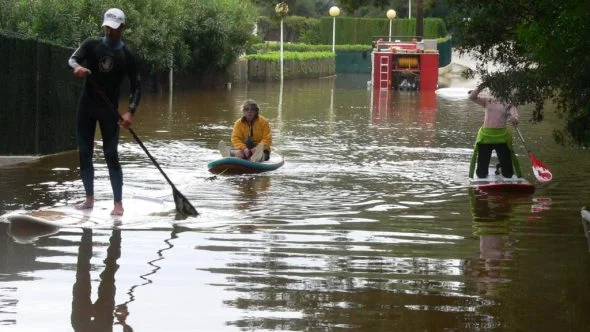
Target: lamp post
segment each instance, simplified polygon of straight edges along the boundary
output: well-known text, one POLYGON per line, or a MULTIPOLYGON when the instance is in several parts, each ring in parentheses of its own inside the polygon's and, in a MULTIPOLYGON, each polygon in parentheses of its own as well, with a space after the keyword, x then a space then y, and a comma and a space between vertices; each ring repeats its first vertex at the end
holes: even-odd
POLYGON ((389 19, 389 42, 391 42, 392 30, 392 21, 396 16, 396 11, 392 9, 389 9, 386 14, 388 19, 389 19))
POLYGON ((336 6, 334 6, 329 9, 329 15, 333 17, 333 45, 332 50, 334 54, 335 52, 335 19, 340 13, 340 9, 336 6))
POLYGON ((275 11, 277 15, 281 18, 280 23, 280 75, 281 83, 283 80, 283 18, 287 15, 289 10, 288 5, 284 2, 280 2, 282 3, 278 3, 275 7, 275 11))
POLYGON ((411 18, 411 0, 408 0, 408 18, 411 18))

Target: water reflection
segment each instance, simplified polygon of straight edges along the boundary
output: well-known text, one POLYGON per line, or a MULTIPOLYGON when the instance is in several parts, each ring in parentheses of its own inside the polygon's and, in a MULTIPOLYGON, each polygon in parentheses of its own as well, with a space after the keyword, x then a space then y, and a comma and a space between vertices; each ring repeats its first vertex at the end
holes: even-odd
POLYGON ((76 267, 76 280, 73 287, 73 293, 71 323, 75 332, 98 331, 104 332, 113 331, 116 287, 115 284, 115 274, 119 268, 117 261, 121 255, 121 230, 113 230, 109 241, 109 245, 107 249, 107 255, 104 261, 105 266, 103 272, 99 274, 100 280, 98 288, 98 298, 93 302, 91 296, 91 281, 90 274, 91 266, 90 261, 93 256, 92 229, 83 229, 82 237, 78 251, 78 257, 76 267))
MULTIPOLYGON (((147 145, 173 181, 202 214, 183 224, 188 229, 177 240, 171 215, 130 226, 141 230, 123 231, 121 243, 111 231, 94 231, 93 255, 112 259, 103 266, 88 260, 88 237, 74 229, 47 236, 38 236, 33 244, 21 245, 6 233, 8 225, 0 222, 0 324, 22 330, 40 330, 35 323, 66 331, 71 329, 73 270, 79 270, 77 301, 88 306, 88 267, 92 286, 101 288, 105 301, 90 300, 90 305, 103 304, 102 319, 112 321, 115 327, 145 331, 181 330, 189 326, 208 331, 266 330, 453 331, 584 330, 588 325, 588 284, 589 268, 586 241, 578 221, 581 202, 589 181, 584 172, 590 159, 585 152, 552 146, 549 126, 530 127, 524 114, 521 129, 558 176, 550 186, 538 186, 535 195, 522 197, 470 196, 467 175, 473 140, 483 116, 470 106, 463 91, 448 90, 435 94, 386 92, 382 103, 363 86, 340 83, 338 78, 269 84, 257 83, 220 91, 175 91, 175 96, 146 96, 135 125, 147 145), (256 99, 271 122, 276 147, 286 159, 280 170, 254 176, 211 177, 205 165, 218 156, 216 143, 227 138, 244 99, 256 99), (119 259, 100 236, 107 237, 123 254, 119 259), (48 296, 26 293, 32 288, 48 291, 48 296), (105 275, 103 280, 92 280, 94 271, 105 275), (109 298, 115 289, 115 307, 109 298)), ((56 156, 28 166, 0 169, 0 206, 3 211, 69 203, 81 192, 76 159, 56 156)), ((130 136, 125 136, 120 149, 125 173, 125 195, 171 198, 169 186, 130 136)), ((97 169, 97 194, 110 197, 106 167, 97 169)), ((76 313, 76 324, 87 324, 90 315, 83 305, 76 313)))
POLYGON ((581 212, 582 216, 581 220, 584 233, 587 239, 588 249, 590 252, 590 207, 584 206, 581 212))
POLYGON ((386 123, 392 120, 393 116, 393 104, 392 100, 393 90, 385 89, 377 89, 372 91, 371 107, 370 108, 372 111, 372 119, 373 123, 386 123))
POLYGON ((152 283, 152 276, 162 268, 157 263, 165 258, 164 252, 173 248, 172 240, 176 238, 181 228, 175 227, 171 233, 170 237, 164 241, 165 247, 157 250, 157 257, 146 263, 151 267, 148 272, 140 275, 141 283, 132 285, 126 293, 128 300, 122 303, 116 304, 116 280, 115 275, 119 267, 117 261, 121 256, 121 230, 113 230, 109 239, 109 244, 106 250, 106 257, 104 261, 104 270, 99 274, 100 281, 98 286, 97 299, 92 302, 92 282, 90 274, 92 270, 90 261, 93 256, 93 233, 91 229, 83 229, 77 257, 76 270, 76 279, 73 288, 71 323, 75 331, 83 332, 90 331, 113 331, 114 326, 121 324, 123 331, 134 331, 126 319, 130 316, 129 305, 136 300, 135 293, 138 288, 152 283))
POLYGON ((139 287, 142 287, 153 283, 152 277, 162 268, 158 263, 166 258, 164 255, 165 251, 171 250, 174 246, 172 241, 178 237, 178 233, 179 233, 185 230, 180 227, 173 227, 170 237, 164 240, 164 247, 157 250, 156 255, 157 257, 147 262, 150 267, 149 272, 140 275, 141 283, 132 285, 126 293, 128 300, 115 306, 114 315, 118 321, 114 325, 121 325, 124 332, 130 332, 134 330, 131 327, 127 322, 127 318, 130 316, 129 305, 137 299, 135 293, 139 287))
POLYGON ((432 91, 418 92, 383 90, 376 89, 370 91, 372 96, 370 109, 372 110, 373 123, 385 123, 393 119, 394 112, 397 111, 400 116, 401 121, 406 123, 415 122, 426 125, 432 125, 436 122, 437 100, 436 92, 432 91))
POLYGON ((33 244, 41 238, 55 234, 59 232, 60 228, 56 226, 47 225, 32 223, 27 220, 16 219, 11 221, 8 227, 7 234, 14 239, 15 242, 21 244, 33 244))
POLYGON ((502 193, 489 193, 470 188, 469 191, 472 215, 474 223, 496 222, 500 222, 500 223, 509 219, 511 215, 515 205, 524 200, 530 201, 529 195, 513 195, 502 193))
POLYGON ((268 191, 271 185, 271 177, 263 175, 258 176, 246 176, 229 179, 229 182, 237 187, 239 197, 236 201, 235 206, 237 210, 249 210, 257 207, 257 205, 262 205, 266 200, 261 195, 268 191))
POLYGON ((471 211, 473 220, 474 235, 479 236, 479 259, 473 267, 473 271, 477 286, 478 293, 483 296, 490 297, 497 297, 502 289, 506 287, 501 285, 511 282, 515 263, 514 261, 515 241, 513 231, 514 225, 518 221, 513 217, 517 215, 514 210, 529 210, 526 220, 530 222, 541 218, 540 214, 549 211, 550 200, 545 198, 536 198, 528 195, 504 193, 483 192, 475 189, 469 189, 471 211))
POLYGON ((510 235, 510 219, 515 203, 514 198, 480 192, 476 190, 470 189, 470 199, 473 218, 474 235, 479 236, 479 260, 476 261, 473 269, 476 285, 477 292, 482 296, 491 297, 498 295, 498 285, 504 283, 510 282, 509 276, 506 275, 505 271, 509 271, 513 260, 512 251, 509 239, 510 235))
POLYGON ((412 130, 413 133, 409 140, 412 145, 421 145, 432 146, 436 144, 434 140, 436 131, 435 125, 437 120, 437 94, 433 91, 418 92, 406 91, 378 90, 371 90, 371 117, 373 125, 392 125, 396 126, 396 133, 402 137, 408 134, 408 130, 412 130))

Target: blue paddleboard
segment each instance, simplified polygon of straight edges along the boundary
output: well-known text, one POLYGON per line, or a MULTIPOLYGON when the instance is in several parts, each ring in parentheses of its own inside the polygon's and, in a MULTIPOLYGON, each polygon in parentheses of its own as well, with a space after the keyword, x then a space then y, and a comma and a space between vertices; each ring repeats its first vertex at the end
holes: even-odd
POLYGON ((208 168, 211 173, 218 174, 248 174, 265 172, 275 170, 279 168, 284 164, 284 160, 282 156, 276 152, 272 152, 268 161, 258 162, 251 162, 251 161, 234 157, 227 157, 215 160, 208 164, 208 168))

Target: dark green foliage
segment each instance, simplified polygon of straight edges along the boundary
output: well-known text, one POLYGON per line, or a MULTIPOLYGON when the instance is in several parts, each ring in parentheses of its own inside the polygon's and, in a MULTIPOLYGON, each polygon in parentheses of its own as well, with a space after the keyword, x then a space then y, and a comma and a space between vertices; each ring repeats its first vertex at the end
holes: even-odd
MULTIPOLYGON (((370 44, 377 36, 384 37, 389 35, 389 19, 374 19, 360 18, 338 17, 336 20, 336 44, 370 44)), ((447 31, 444 23, 440 18, 424 19, 424 38, 433 39, 447 36, 447 31)), ((416 21, 413 19, 396 19, 392 21, 392 36, 414 36, 416 32, 416 21)), ((332 44, 333 17, 323 17, 320 24, 321 40, 322 44, 332 44)))
MULTIPOLYGON (((301 43, 287 43, 283 45, 283 51, 302 52, 332 52, 332 45, 313 45, 301 43)), ((335 45, 336 51, 345 52, 358 52, 367 51, 371 52, 372 48, 370 44, 359 44, 357 45, 335 45)), ((258 53, 275 52, 280 50, 280 43, 276 42, 267 42, 253 45, 253 49, 255 49, 258 53)))
MULTIPOLYGON (((286 42, 303 42, 302 39, 311 44, 315 44, 319 43, 319 33, 318 29, 319 25, 319 19, 294 16, 286 16, 283 21, 283 40, 286 42)), ((278 41, 280 38, 280 18, 275 16, 269 17, 259 16, 257 21, 258 29, 258 35, 264 40, 274 40, 278 41)))
POLYGON ((330 7, 336 3, 336 0, 260 0, 250 0, 259 10, 260 15, 268 17, 276 16, 275 9, 275 5, 281 2, 286 2, 289 8, 288 16, 316 17, 326 15, 330 7))
MULTIPOLYGON (((332 44, 332 38, 333 18, 326 16, 319 19, 289 16, 284 19, 283 26, 283 42, 292 42, 314 44, 332 44)), ((336 44, 370 44, 374 36, 387 36, 389 32, 389 19, 342 17, 336 17, 336 44)), ((265 40, 279 41, 280 37, 279 18, 258 17, 258 34, 265 40)), ((446 37, 448 33, 444 21, 437 18, 426 18, 424 22, 425 38, 435 38, 446 37)), ((392 23, 392 36, 414 36, 416 29, 416 19, 394 19, 392 23)))
MULTIPOLYGON (((363 17, 386 18, 386 10, 393 9, 397 11, 397 19, 408 18, 409 0, 337 0, 338 6, 344 11, 344 15, 352 17, 363 17)), ((449 10, 447 0, 422 0, 422 9, 425 17, 447 17, 449 10)), ((417 15, 419 1, 412 0, 411 5, 412 13, 411 17, 415 18, 417 15)))
MULTIPOLYGON (((321 59, 329 59, 335 57, 334 53, 330 52, 313 51, 307 52, 301 52, 283 51, 283 60, 290 60, 305 61, 321 59)), ((249 60, 259 60, 273 62, 280 62, 280 52, 266 52, 268 53, 253 54, 245 57, 249 60)))
POLYGON ((0 30, 14 31, 30 37, 36 37, 54 42, 67 47, 77 47, 81 41, 88 37, 102 35, 102 17, 106 8, 119 7, 126 13, 127 23, 123 38, 127 44, 138 56, 149 72, 156 74, 167 71, 172 65, 176 71, 200 71, 204 69, 220 70, 229 66, 241 53, 250 39, 256 17, 256 10, 249 1, 235 0, 107 0, 98 1, 77 0, 12 0, 0 2, 0 30))
POLYGON ((389 0, 340 0, 338 1, 341 7, 346 11, 350 13, 354 13, 353 12, 360 7, 369 5, 374 7, 383 8, 387 7, 389 4, 389 0))
MULTIPOLYGON (((318 53, 314 55, 308 56, 304 53, 299 53, 285 54, 283 73, 283 79, 310 78, 316 78, 334 75, 334 56, 332 52, 322 54, 318 53)), ((280 63, 278 60, 279 54, 266 54, 261 56, 255 55, 248 61, 248 66, 249 80, 256 81, 276 81, 280 80, 280 63)))
POLYGON ((532 121, 542 121, 545 102, 552 101, 557 104, 559 114, 564 116, 564 128, 553 135, 562 143, 571 143, 590 147, 590 84, 590 59, 587 55, 590 51, 588 40, 590 33, 590 2, 573 0, 554 1, 550 0, 541 0, 533 2, 522 0, 507 1, 463 0, 448 0, 455 12, 450 20, 455 42, 463 52, 471 50, 479 63, 475 74, 480 77, 484 85, 488 87, 498 96, 517 104, 535 104, 535 109, 532 115, 532 121), (491 72, 486 69, 488 64, 500 65, 501 70, 491 72))

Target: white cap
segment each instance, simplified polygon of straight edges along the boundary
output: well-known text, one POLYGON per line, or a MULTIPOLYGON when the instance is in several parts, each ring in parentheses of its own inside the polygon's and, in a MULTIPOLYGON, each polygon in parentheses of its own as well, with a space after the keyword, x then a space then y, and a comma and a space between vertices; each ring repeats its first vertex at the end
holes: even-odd
POLYGON ((119 28, 121 24, 125 24, 125 15, 122 10, 115 8, 111 8, 105 12, 102 27, 107 26, 114 29, 118 29, 119 28))

